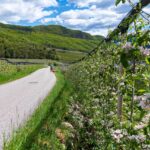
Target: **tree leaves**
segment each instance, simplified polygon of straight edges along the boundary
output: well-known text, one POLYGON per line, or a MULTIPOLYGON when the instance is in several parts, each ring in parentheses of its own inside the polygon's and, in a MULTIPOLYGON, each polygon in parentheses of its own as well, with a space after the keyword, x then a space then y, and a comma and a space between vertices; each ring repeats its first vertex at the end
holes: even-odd
POLYGON ((127 54, 123 52, 122 52, 120 56, 120 60, 124 68, 125 68, 129 67, 127 54))
POLYGON ((150 57, 146 57, 145 60, 147 64, 150 64, 150 57))
POLYGON ((120 2, 125 3, 127 1, 125 0, 116 0, 115 5, 117 6, 120 2))

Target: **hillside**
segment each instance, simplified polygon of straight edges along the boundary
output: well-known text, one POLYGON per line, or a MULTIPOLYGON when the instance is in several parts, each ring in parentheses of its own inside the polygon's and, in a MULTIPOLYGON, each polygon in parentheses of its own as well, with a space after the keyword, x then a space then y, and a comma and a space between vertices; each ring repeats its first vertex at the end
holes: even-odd
POLYGON ((16 25, 4 24, 0 23, 0 27, 7 29, 15 30, 16 31, 33 32, 40 32, 44 33, 55 34, 68 37, 75 38, 83 39, 92 40, 100 40, 104 38, 103 36, 97 35, 93 36, 88 33, 80 31, 81 30, 72 30, 62 26, 58 25, 46 25, 48 26, 44 25, 34 26, 33 27, 29 26, 20 26, 16 25))
MULTIPOLYGON (((61 54, 62 53, 57 53, 57 49, 65 50, 69 51, 77 51, 86 52, 94 48, 99 42, 102 38, 102 36, 98 41, 98 38, 89 34, 80 31, 76 31, 72 30, 59 26, 46 26, 26 27, 22 26, 8 25, 0 24, 0 57, 13 58, 47 58, 58 59, 62 56, 56 56, 56 53, 61 54)), ((69 54, 64 51, 65 55, 69 54)), ((72 54, 73 59, 74 58, 74 54, 72 54)))
POLYGON ((77 38, 91 40, 100 40, 104 37, 102 36, 100 36, 96 35, 98 36, 93 36, 87 33, 83 32, 79 30, 72 30, 62 26, 58 25, 50 25, 46 26, 42 25, 40 26, 36 26, 32 28, 34 30, 32 31, 37 31, 49 33, 54 34, 60 35, 68 37, 77 38))

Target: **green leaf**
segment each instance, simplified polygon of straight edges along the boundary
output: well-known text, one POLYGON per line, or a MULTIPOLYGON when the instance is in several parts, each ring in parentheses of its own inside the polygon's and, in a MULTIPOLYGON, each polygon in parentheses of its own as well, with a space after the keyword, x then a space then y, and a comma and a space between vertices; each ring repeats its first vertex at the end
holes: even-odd
POLYGON ((125 3, 127 1, 125 0, 116 0, 115 5, 117 6, 120 2, 125 3))
POLYGON ((138 90, 138 93, 145 93, 147 91, 145 89, 142 89, 138 90))
POLYGON ((121 1, 122 0, 116 0, 115 5, 117 6, 121 1))
POLYGON ((150 57, 146 57, 145 60, 147 64, 150 64, 150 57))

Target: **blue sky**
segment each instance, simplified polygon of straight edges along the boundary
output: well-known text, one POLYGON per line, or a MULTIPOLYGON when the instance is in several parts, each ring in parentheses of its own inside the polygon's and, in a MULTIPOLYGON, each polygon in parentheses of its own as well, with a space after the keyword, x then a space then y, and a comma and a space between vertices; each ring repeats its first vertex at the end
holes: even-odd
MULTIPOLYGON (((62 25, 69 28, 81 30, 95 35, 103 35, 107 36, 108 30, 113 29, 114 29, 131 8, 128 4, 119 5, 117 8, 115 5, 115 0, 0 0, 0 22, 5 23, 21 25, 29 26, 40 25, 44 25, 55 24, 62 25)), ((150 7, 145 8, 146 12, 150 13, 150 7)), ((131 0, 135 3, 139 0, 131 0)))

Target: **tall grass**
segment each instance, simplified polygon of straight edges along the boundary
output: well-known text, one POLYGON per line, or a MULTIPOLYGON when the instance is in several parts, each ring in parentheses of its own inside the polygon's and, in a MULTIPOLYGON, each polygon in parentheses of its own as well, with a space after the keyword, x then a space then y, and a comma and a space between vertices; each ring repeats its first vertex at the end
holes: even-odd
POLYGON ((48 96, 43 102, 37 109, 35 112, 23 127, 22 127, 14 133, 10 141, 5 142, 4 146, 4 150, 23 150, 30 145, 34 138, 37 134, 39 130, 47 118, 48 118, 49 112, 50 109, 53 104, 54 101, 59 94, 63 87, 64 87, 65 81, 63 75, 58 71, 57 73, 56 71, 57 80, 56 84, 48 96))

